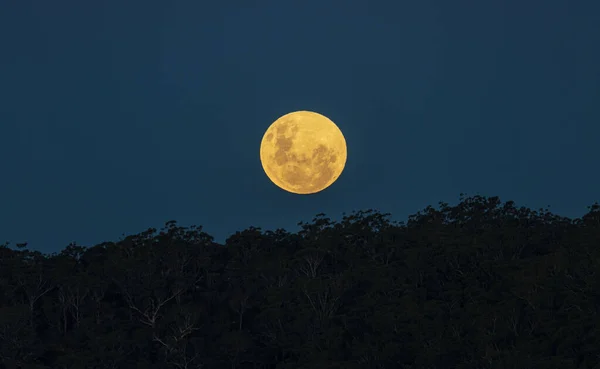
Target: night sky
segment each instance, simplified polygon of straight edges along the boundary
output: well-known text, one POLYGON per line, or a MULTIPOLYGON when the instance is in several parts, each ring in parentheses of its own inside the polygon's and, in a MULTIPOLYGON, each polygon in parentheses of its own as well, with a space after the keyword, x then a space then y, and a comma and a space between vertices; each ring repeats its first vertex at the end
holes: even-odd
POLYGON ((309 221, 319 212, 339 220, 344 212, 370 208, 392 213, 392 220, 400 220, 440 201, 456 204, 460 194, 494 196, 536 209, 548 206, 554 214, 580 218, 600 196, 600 0, 408 1, 247 0, 219 1, 54 1, 8 0, 0 2, 0 242, 29 242, 29 248, 47 253, 57 252, 73 241, 86 246, 117 239, 175 219, 181 226, 200 225, 219 242, 249 226, 296 231, 298 221, 309 221), (325 115, 336 123, 347 138, 348 160, 339 181, 319 194, 304 196, 284 192, 268 180, 259 161, 259 144, 266 129, 279 116, 295 110, 311 110, 325 115))

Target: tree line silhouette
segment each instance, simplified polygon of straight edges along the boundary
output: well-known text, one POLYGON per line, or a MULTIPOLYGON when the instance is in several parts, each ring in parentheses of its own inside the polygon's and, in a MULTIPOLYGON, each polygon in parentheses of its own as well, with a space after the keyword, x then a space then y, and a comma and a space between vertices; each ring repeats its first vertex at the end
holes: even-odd
POLYGON ((60 252, 48 255, 26 249, 26 244, 0 246, 0 368, 54 369, 135 368, 271 369, 438 368, 522 368, 531 369, 600 368, 600 205, 594 203, 582 218, 573 219, 557 216, 544 209, 534 211, 494 197, 463 197, 456 207, 441 202, 437 208, 430 206, 402 222, 389 221, 389 215, 372 210, 354 212, 336 223, 321 213, 294 234, 284 230, 266 231, 252 227, 231 236, 221 245, 199 227, 181 227, 171 220, 160 230, 152 229, 120 240, 87 248, 72 243, 60 252))

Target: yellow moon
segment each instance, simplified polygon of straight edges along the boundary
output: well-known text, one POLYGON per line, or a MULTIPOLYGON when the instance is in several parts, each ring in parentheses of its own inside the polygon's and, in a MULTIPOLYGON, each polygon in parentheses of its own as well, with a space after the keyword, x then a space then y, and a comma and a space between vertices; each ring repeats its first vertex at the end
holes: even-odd
POLYGON ((326 117, 318 113, 307 111, 297 111, 285 115, 279 118, 268 128, 263 137, 260 148, 260 159, 264 170, 269 179, 277 186, 289 192, 299 194, 310 194, 320 192, 335 182, 344 169, 347 157, 347 148, 345 138, 336 124, 326 117))

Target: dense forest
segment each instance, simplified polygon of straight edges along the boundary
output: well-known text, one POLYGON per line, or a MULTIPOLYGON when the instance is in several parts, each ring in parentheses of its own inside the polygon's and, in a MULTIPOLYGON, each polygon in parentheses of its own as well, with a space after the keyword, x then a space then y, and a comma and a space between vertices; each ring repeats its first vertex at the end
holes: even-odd
POLYGON ((355 212, 336 222, 319 213, 311 223, 301 223, 299 232, 267 231, 252 227, 229 237, 222 246, 199 227, 181 227, 171 220, 160 230, 152 229, 120 240, 89 247, 71 244, 58 253, 47 255, 28 249, 26 244, 0 245, 0 368, 107 369, 111 368, 248 369, 458 368, 537 369, 600 368, 600 206, 594 203, 584 217, 573 219, 557 216, 545 209, 532 210, 492 197, 462 197, 457 206, 441 203, 410 216, 406 222, 392 222, 388 215, 372 210, 355 212))

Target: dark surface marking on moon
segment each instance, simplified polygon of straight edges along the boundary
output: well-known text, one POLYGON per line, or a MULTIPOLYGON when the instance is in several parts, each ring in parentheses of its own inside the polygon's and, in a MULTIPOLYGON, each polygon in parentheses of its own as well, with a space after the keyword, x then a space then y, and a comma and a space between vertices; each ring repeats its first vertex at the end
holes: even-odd
POLYGON ((334 170, 330 167, 329 163, 335 162, 336 158, 334 152, 330 149, 324 145, 320 145, 313 151, 312 156, 317 175, 315 179, 314 177, 311 186, 314 187, 323 188, 334 176, 334 170))
POLYGON ((282 124, 281 126, 276 128, 276 140, 275 145, 277 149, 275 153, 275 160, 278 166, 283 165, 289 161, 288 155, 288 151, 292 148, 293 144, 293 138, 285 138, 285 132, 288 130, 289 126, 288 124, 282 124))
POLYGON ((284 176, 283 180, 293 187, 301 186, 304 190, 310 183, 311 177, 300 167, 294 164, 291 170, 287 170, 283 172, 283 176, 284 176))

